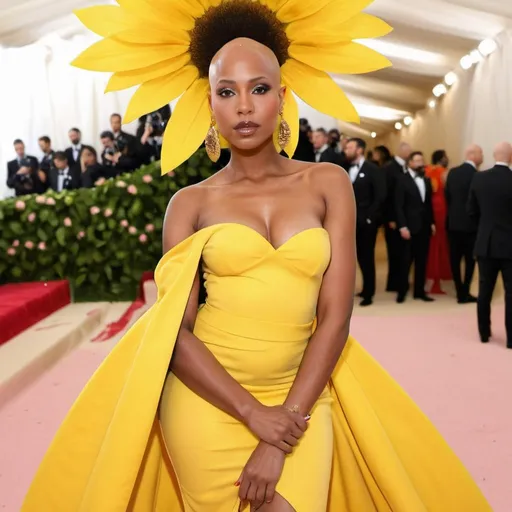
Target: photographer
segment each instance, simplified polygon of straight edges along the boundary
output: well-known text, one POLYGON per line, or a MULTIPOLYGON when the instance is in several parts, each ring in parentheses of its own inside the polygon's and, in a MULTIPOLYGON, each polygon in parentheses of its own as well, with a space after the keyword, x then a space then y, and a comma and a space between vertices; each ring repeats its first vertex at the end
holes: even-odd
POLYGON ((14 140, 14 147, 17 157, 8 163, 7 186, 15 191, 16 196, 34 193, 42 193, 44 190, 44 184, 41 180, 39 175, 37 158, 25 155, 25 145, 20 139, 14 140))
POLYGON ((101 178, 105 178, 106 175, 104 167, 97 162, 97 153, 95 149, 84 144, 81 149, 80 158, 81 180, 81 184, 82 188, 93 188, 98 180, 101 178))
POLYGON ((115 140, 112 132, 106 131, 101 134, 101 139, 104 149, 102 153, 102 163, 105 169, 106 177, 114 177, 126 172, 131 172, 138 168, 139 163, 137 159, 130 155, 130 150, 129 141, 122 135, 115 140))
POLYGON ((57 192, 61 192, 64 190, 71 190, 80 188, 81 182, 81 171, 79 166, 69 166, 67 157, 65 152, 56 152, 54 156, 53 166, 49 172, 49 185, 51 189, 57 192))
POLYGON ((140 141, 141 148, 140 153, 140 157, 141 163, 146 165, 150 163, 161 159, 162 142, 165 129, 171 115, 170 107, 167 105, 160 109, 140 118, 139 119, 139 126, 137 132, 137 136, 140 141))

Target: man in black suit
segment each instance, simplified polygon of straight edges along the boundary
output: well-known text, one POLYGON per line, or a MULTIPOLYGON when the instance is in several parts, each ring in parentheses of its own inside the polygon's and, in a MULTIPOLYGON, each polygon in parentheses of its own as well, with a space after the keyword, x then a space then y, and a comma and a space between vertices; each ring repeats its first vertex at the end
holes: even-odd
POLYGON ((363 279, 363 287, 359 296, 363 299, 360 306, 368 306, 372 304, 376 286, 375 257, 375 247, 378 227, 382 217, 382 211, 386 195, 386 187, 385 176, 379 168, 365 159, 366 144, 364 140, 357 138, 353 138, 348 141, 345 149, 345 153, 348 163, 348 172, 353 185, 356 203, 357 213, 356 246, 358 263, 360 267, 363 279))
POLYGON ((407 161, 411 153, 411 148, 408 143, 402 142, 399 146, 396 156, 382 168, 386 176, 387 192, 384 210, 384 216, 385 236, 388 259, 388 274, 386 287, 386 291, 391 292, 399 292, 401 253, 402 244, 400 234, 397 228, 395 198, 396 181, 407 171, 407 161))
POLYGON ((340 156, 329 144, 329 140, 327 132, 323 128, 319 128, 313 132, 313 136, 312 138, 315 155, 315 162, 326 162, 341 165, 341 161, 340 156))
POLYGON ((81 171, 80 166, 75 165, 70 167, 67 158, 65 152, 56 152, 54 158, 54 166, 50 169, 49 178, 49 185, 51 189, 57 192, 61 192, 64 190, 71 190, 80 188, 81 184, 81 171))
POLYGON ((425 175, 424 155, 420 152, 412 152, 407 161, 407 172, 403 174, 397 179, 395 191, 395 200, 397 225, 401 238, 401 249, 402 261, 400 267, 400 278, 397 302, 404 303, 409 287, 409 275, 412 263, 414 262, 415 271, 414 282, 414 299, 430 302, 434 300, 425 293, 425 286, 427 261, 431 236, 435 231, 432 202, 432 187, 430 181, 425 175))
POLYGON ((481 342, 488 342, 491 335, 491 301, 498 275, 501 271, 505 289, 505 318, 507 338, 507 348, 512 349, 512 172, 511 168, 512 160, 512 145, 508 143, 500 143, 495 147, 494 156, 496 164, 491 170, 477 173, 474 177, 471 185, 468 202, 468 215, 478 223, 478 228, 475 246, 475 253, 478 263, 479 270, 478 323, 481 342))
POLYGON ((445 189, 447 208, 447 228, 450 251, 450 260, 452 273, 457 293, 458 304, 476 303, 477 299, 470 294, 470 288, 475 266, 475 262, 473 253, 476 237, 477 223, 467 215, 467 205, 471 183, 473 178, 483 161, 483 153, 480 146, 472 145, 467 148, 465 155, 465 162, 448 173, 445 189), (461 262, 464 257, 465 274, 463 282, 461 276, 461 262))
POLYGON ((25 146, 22 140, 16 139, 14 142, 14 147, 17 157, 13 160, 8 162, 7 167, 7 186, 15 190, 16 197, 17 196, 33 193, 38 193, 41 183, 38 174, 39 165, 37 158, 25 154, 25 146))
POLYGON ((81 131, 77 128, 72 128, 68 133, 69 138, 72 145, 66 149, 65 152, 70 166, 80 163, 80 159, 84 146, 81 140, 81 131))
POLYGON ((121 114, 113 113, 110 118, 111 130, 114 136, 115 143, 120 138, 127 142, 127 156, 131 158, 139 160, 139 154, 141 150, 141 145, 136 137, 122 130, 122 119, 121 114))

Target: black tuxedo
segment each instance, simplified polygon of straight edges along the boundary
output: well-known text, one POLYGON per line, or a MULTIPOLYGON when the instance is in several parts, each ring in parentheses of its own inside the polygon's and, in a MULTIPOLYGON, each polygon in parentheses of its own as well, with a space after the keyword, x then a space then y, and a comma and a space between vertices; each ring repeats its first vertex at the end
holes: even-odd
POLYGON ((388 275, 387 279, 386 290, 395 292, 399 289, 401 255, 401 238, 397 229, 390 226, 389 223, 396 223, 395 192, 397 180, 404 174, 404 169, 394 157, 393 159, 384 166, 382 170, 385 174, 387 191, 383 214, 383 218, 385 225, 385 236, 388 259, 388 275))
POLYGON ((474 166, 467 162, 449 171, 445 187, 445 194, 447 206, 447 229, 450 248, 450 260, 452 273, 459 301, 463 301, 469 297, 471 283, 474 271, 475 263, 473 255, 477 227, 476 222, 467 214, 467 205, 471 183, 477 171, 474 166), (463 282, 461 276, 461 262, 464 257, 465 265, 465 277, 463 282))
POLYGON ((137 160, 137 164, 135 168, 138 167, 139 163, 141 159, 141 148, 140 139, 134 136, 123 131, 121 131, 117 134, 115 134, 115 141, 121 137, 126 140, 128 147, 128 151, 127 156, 135 160, 137 160))
POLYGON ((481 338, 485 341, 491 334, 490 312, 492 296, 499 272, 502 273, 505 289, 507 346, 512 349, 512 170, 507 166, 496 165, 492 170, 477 173, 472 180, 467 207, 469 215, 478 225, 475 247, 475 255, 478 259, 479 273, 478 321, 481 338))
POLYGON ((408 280, 411 267, 414 261, 415 272, 414 287, 414 297, 419 298, 425 296, 425 289, 426 271, 432 226, 434 222, 432 202, 432 189, 430 180, 426 177, 421 178, 425 187, 425 199, 423 200, 414 178, 407 172, 399 177, 396 184, 395 195, 397 229, 408 228, 412 239, 406 240, 401 237, 401 253, 402 261, 400 267, 399 297, 405 297, 409 287, 408 280))
POLYGON ((78 146, 79 146, 79 150, 77 158, 75 160, 74 154, 74 150, 72 146, 67 148, 65 152, 67 158, 68 164, 70 167, 80 163, 80 159, 82 152, 84 148, 84 145, 80 143, 78 146))
MULTIPOLYGON (((341 165, 341 157, 333 148, 329 147, 328 146, 325 150, 320 153, 320 157, 318 161, 319 162, 324 162, 331 163, 339 165, 341 165)), ((315 158, 314 162, 315 160, 316 162, 316 156, 315 158)))
MULTIPOLYGON (((386 185, 384 172, 375 165, 365 160, 354 179, 353 184, 357 213, 356 245, 358 262, 363 276, 363 288, 361 293, 363 298, 368 300, 373 298, 376 286, 375 263, 375 247, 378 228, 386 195, 386 185)), ((352 167, 346 171, 350 173, 352 167)))
POLYGON ((7 186, 15 190, 16 197, 32 193, 41 193, 43 185, 39 179, 37 172, 39 168, 39 164, 37 158, 30 156, 23 157, 30 162, 31 172, 29 175, 23 176, 17 174, 20 168, 20 161, 16 159, 8 162, 7 167, 7 186))
MULTIPOLYGON (((64 181, 63 190, 70 190, 77 189, 81 187, 81 170, 79 166, 75 165, 68 168, 67 177, 64 181)), ((60 172, 57 168, 53 167, 50 171, 49 176, 49 185, 52 190, 59 192, 59 178, 60 172)))

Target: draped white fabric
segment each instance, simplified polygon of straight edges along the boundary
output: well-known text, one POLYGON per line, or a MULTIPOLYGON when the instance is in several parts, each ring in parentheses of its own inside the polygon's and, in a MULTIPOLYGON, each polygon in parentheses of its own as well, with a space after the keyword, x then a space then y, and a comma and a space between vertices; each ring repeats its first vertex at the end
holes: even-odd
POLYGON ((416 149, 423 150, 428 157, 435 149, 446 149, 453 164, 463 159, 464 149, 468 144, 477 143, 483 147, 485 155, 484 166, 491 166, 493 162, 492 154, 494 145, 501 141, 512 141, 512 30, 501 34, 496 38, 498 49, 470 71, 459 70, 458 81, 438 103, 434 109, 424 110, 416 116, 412 125, 382 138, 376 140, 376 144, 386 144, 394 151, 401 140, 407 141, 416 149))

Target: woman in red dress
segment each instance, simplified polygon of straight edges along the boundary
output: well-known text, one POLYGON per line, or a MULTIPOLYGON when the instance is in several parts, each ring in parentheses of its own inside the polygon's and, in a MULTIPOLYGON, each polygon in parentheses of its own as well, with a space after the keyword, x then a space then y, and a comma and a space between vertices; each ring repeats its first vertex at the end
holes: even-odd
POLYGON ((436 231, 431 240, 428 259, 427 272, 427 280, 432 280, 431 294, 445 294, 440 285, 442 280, 452 280, 450 265, 448 242, 446 230, 446 220, 447 210, 444 189, 446 181, 447 169, 449 163, 447 155, 444 150, 438 150, 433 153, 432 158, 432 165, 426 167, 426 176, 430 178, 433 192, 432 198, 434 217, 436 227, 436 231))

